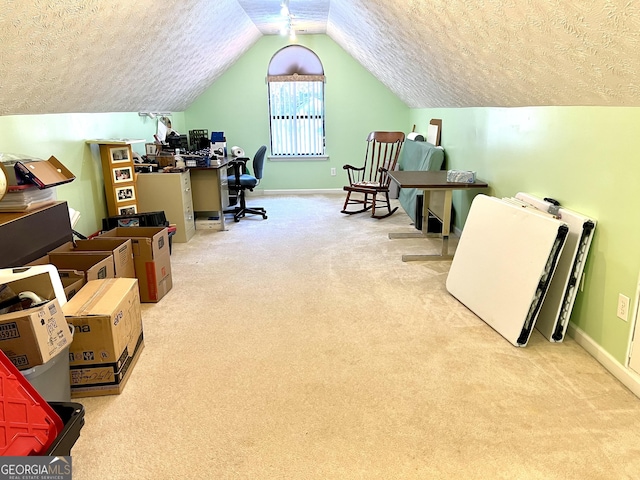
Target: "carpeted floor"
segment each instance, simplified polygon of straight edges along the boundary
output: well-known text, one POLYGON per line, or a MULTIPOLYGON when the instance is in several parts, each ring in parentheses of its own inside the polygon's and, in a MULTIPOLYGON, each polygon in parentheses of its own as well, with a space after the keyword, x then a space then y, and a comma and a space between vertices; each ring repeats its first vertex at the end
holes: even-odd
POLYGON ((142 304, 146 346, 122 395, 76 399, 86 407, 86 423, 72 451, 74 480, 211 479, 640 479, 640 401, 571 339, 552 345, 535 331, 527 348, 515 348, 447 293, 444 286, 450 262, 402 263, 402 253, 439 252, 438 240, 388 240, 390 231, 411 231, 410 220, 401 210, 381 222, 364 215, 340 215, 343 195, 257 196, 250 202, 267 207, 269 219, 249 218, 229 225, 228 232, 199 231, 188 244, 174 244, 172 262, 174 289, 157 304, 142 304))

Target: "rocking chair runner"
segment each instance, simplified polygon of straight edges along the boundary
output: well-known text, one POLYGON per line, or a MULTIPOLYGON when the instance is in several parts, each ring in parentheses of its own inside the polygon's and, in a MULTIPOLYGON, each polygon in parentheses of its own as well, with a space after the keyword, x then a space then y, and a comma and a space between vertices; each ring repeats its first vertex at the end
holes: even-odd
POLYGON ((349 214, 361 213, 371 209, 371 216, 378 219, 385 218, 393 214, 398 207, 391 209, 389 197, 389 187, 391 179, 387 171, 393 171, 396 167, 400 151, 405 139, 404 132, 387 132, 375 131, 370 133, 367 139, 367 146, 364 165, 359 168, 349 165, 344 165, 343 169, 347 171, 349 185, 343 187, 347 194, 342 213, 349 214), (376 208, 386 208, 388 212, 384 215, 376 215, 376 208), (362 205, 359 210, 347 210, 348 206, 353 204, 362 205), (362 195, 356 195, 357 198, 352 198, 353 193, 362 195))

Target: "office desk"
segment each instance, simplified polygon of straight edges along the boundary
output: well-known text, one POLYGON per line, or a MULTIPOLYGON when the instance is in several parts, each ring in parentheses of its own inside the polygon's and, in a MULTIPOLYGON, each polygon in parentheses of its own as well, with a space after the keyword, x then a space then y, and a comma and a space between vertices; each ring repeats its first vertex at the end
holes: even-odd
POLYGON ((229 205, 229 195, 227 175, 227 171, 229 160, 225 159, 218 165, 214 165, 207 167, 189 167, 188 169, 191 175, 191 185, 192 191, 193 209, 196 214, 199 212, 218 212, 221 223, 220 230, 225 230, 225 224, 224 211, 229 205))
POLYGON ((400 188, 415 188, 423 190, 422 233, 389 233, 389 239, 425 237, 442 237, 442 249, 441 254, 431 255, 403 255, 401 260, 406 261, 437 260, 450 260, 454 257, 448 253, 448 241, 450 234, 452 199, 452 190, 476 188, 487 188, 488 184, 479 180, 474 183, 452 183, 446 181, 447 171, 392 171, 388 173, 393 181, 397 183, 400 188), (430 195, 432 191, 441 191, 445 194, 441 210, 430 208, 430 195), (428 222, 429 212, 442 222, 442 234, 428 233, 428 222))

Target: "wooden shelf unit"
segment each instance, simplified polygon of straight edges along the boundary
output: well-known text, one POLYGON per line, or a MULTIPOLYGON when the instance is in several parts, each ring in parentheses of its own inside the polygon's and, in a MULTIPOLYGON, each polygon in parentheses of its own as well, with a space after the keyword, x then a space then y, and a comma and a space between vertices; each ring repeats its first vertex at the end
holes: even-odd
POLYGON ((87 144, 98 144, 102 166, 108 215, 113 216, 138 213, 138 201, 135 177, 135 171, 131 143, 144 143, 146 140, 106 140, 87 140, 87 144))

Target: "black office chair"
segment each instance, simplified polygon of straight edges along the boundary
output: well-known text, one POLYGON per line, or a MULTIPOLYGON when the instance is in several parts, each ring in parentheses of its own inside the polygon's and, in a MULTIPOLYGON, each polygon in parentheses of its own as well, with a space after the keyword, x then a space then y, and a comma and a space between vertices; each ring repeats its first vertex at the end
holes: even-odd
POLYGON ((261 215, 263 219, 267 219, 266 210, 261 207, 247 207, 245 197, 245 190, 252 191, 259 183, 262 177, 266 151, 266 146, 262 145, 253 157, 253 176, 248 172, 247 163, 250 159, 247 157, 239 157, 230 161, 229 164, 233 169, 233 174, 228 176, 228 182, 229 188, 237 197, 238 206, 223 213, 234 214, 234 221, 237 222, 247 214, 252 214, 261 215))

